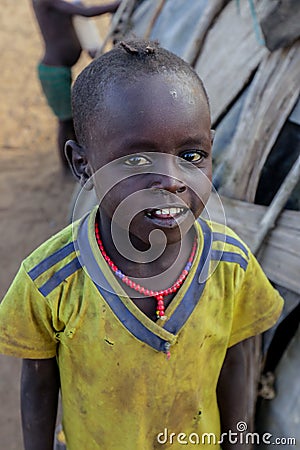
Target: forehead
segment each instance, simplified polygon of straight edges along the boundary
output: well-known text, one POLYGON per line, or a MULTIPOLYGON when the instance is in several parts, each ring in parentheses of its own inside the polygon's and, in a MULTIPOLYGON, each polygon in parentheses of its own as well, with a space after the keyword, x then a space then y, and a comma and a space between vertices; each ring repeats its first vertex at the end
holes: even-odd
POLYGON ((90 127, 91 145, 96 152, 95 143, 97 148, 105 146, 107 150, 116 143, 128 141, 148 141, 150 146, 159 146, 163 140, 172 137, 176 146, 177 141, 183 140, 187 137, 203 135, 203 139, 210 137, 210 116, 207 101, 199 81, 190 77, 182 77, 172 74, 156 74, 140 77, 133 81, 120 81, 109 85, 99 109, 95 113, 90 127))
POLYGON ((170 114, 181 107, 181 113, 184 113, 181 106, 185 105, 190 110, 198 108, 206 109, 207 103, 200 83, 198 80, 191 77, 176 75, 172 73, 165 74, 144 75, 132 80, 122 80, 108 86, 104 98, 105 113, 112 112, 115 116, 117 109, 121 112, 130 111, 134 116, 143 114, 149 116, 156 114, 160 111, 170 114))

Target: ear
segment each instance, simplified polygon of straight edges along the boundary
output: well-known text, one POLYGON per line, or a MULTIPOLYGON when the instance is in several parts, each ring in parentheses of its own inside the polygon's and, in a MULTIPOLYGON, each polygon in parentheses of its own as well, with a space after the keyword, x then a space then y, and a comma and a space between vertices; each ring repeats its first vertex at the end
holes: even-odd
POLYGON ((212 129, 210 130, 211 144, 213 144, 216 131, 212 129))
POLYGON ((92 171, 89 164, 87 159, 86 152, 83 147, 76 142, 72 140, 68 140, 65 145, 65 154, 72 172, 75 177, 86 190, 90 190, 94 187, 91 179, 92 171))

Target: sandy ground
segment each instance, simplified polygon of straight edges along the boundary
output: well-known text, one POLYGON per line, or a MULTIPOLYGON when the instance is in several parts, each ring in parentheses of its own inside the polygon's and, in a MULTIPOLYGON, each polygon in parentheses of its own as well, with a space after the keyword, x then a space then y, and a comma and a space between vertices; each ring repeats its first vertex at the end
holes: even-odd
MULTIPOLYGON (((2 298, 17 271, 22 259, 48 237, 60 229, 67 223, 68 209, 74 185, 73 179, 67 179, 62 174, 56 146, 56 120, 49 109, 43 96, 36 75, 36 65, 42 51, 42 44, 29 1, 9 0, 1 0, 0 35, 0 49, 2 57, 0 76, 0 115, 1 119, 0 134, 0 256, 1 263, 0 280, 0 298, 2 298)), ((0 356, 0 448, 7 450, 22 450, 20 422, 19 393, 20 360, 0 356)), ((105 16, 97 19, 98 26, 104 36, 109 18, 105 16)), ((74 75, 90 60, 84 55, 75 68, 74 75)))

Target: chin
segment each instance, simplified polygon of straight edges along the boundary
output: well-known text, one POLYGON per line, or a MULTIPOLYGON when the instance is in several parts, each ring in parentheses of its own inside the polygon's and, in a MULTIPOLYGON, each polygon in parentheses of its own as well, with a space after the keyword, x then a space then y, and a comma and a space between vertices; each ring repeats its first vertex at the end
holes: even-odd
POLYGON ((148 228, 144 227, 140 230, 142 232, 138 232, 134 229, 131 235, 133 244, 137 241, 141 243, 145 246, 162 246, 175 244, 181 242, 183 239, 189 232, 192 229, 194 222, 189 221, 188 223, 183 223, 178 226, 177 223, 175 227, 173 223, 168 224, 164 224, 164 226, 152 226, 148 228), (150 245, 149 238, 150 237, 151 244, 150 245))

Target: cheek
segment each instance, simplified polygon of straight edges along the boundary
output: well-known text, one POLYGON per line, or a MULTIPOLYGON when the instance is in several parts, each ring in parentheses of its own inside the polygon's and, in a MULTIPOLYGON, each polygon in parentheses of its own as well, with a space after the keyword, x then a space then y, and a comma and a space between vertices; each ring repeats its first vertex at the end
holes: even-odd
POLYGON ((200 171, 197 174, 192 180, 190 185, 190 189, 192 198, 192 201, 196 215, 199 215, 202 211, 207 203, 211 193, 212 187, 211 179, 212 177, 211 169, 207 168, 206 170, 200 171))
POLYGON ((211 190, 212 178, 212 169, 211 165, 206 165, 206 166, 190 174, 190 176, 188 180, 188 186, 195 192, 200 196, 206 192, 211 190))
POLYGON ((139 212, 144 210, 145 206, 145 199, 142 191, 143 187, 139 186, 136 179, 128 180, 120 183, 112 188, 102 199, 100 205, 112 219, 121 225, 125 223, 128 224, 139 212))
POLYGON ((210 164, 210 166, 205 173, 206 177, 205 176, 205 180, 203 180, 203 185, 204 199, 206 205, 212 190, 212 167, 210 164))

